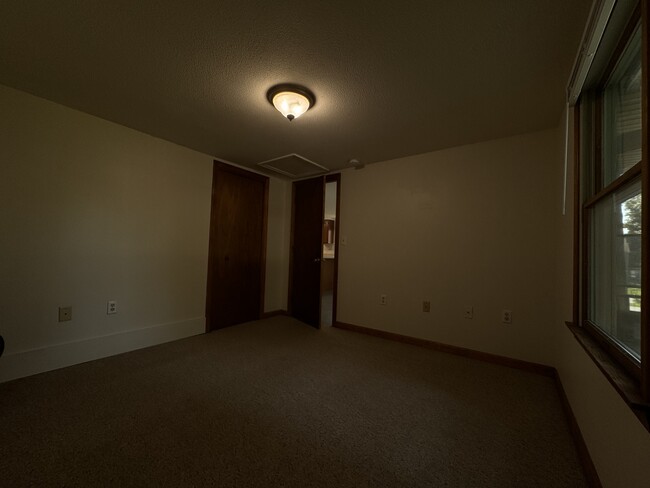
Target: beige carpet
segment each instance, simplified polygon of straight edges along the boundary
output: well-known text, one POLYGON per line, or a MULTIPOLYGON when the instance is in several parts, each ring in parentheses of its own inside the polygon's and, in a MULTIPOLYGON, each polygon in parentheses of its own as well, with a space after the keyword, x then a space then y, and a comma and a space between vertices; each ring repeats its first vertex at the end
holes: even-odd
POLYGON ((0 486, 112 486, 331 487, 579 487, 586 485, 552 379, 337 329, 318 331, 289 318, 278 317, 22 379, 0 385, 0 486))

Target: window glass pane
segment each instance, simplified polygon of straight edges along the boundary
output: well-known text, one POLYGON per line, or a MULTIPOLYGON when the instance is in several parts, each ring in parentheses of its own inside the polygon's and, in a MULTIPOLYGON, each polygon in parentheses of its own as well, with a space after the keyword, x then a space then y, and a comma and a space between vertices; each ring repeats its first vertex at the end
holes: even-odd
POLYGON ((591 211, 590 242, 590 297, 589 320, 635 357, 640 360, 641 262, 641 184, 639 180, 597 203, 591 211))
POLYGON ((581 173, 580 174, 580 182, 581 186, 580 190, 581 202, 594 195, 597 191, 596 186, 594 165, 591 164, 594 159, 594 129, 592 124, 594 116, 594 107, 597 94, 591 90, 581 92, 579 113, 580 117, 579 125, 580 131, 580 143, 579 152, 581 173))
POLYGON ((605 186, 610 183, 641 160, 641 29, 637 28, 606 85, 603 95, 603 174, 605 186))

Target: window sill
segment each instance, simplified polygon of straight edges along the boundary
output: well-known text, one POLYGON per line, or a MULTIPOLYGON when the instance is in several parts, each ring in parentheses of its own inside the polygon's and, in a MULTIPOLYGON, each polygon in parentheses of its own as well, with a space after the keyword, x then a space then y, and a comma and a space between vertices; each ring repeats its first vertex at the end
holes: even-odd
POLYGON ((650 404, 644 401, 640 389, 638 381, 632 376, 621 366, 609 356, 597 342, 582 328, 570 322, 566 322, 567 326, 579 343, 594 362, 637 417, 650 433, 650 404))

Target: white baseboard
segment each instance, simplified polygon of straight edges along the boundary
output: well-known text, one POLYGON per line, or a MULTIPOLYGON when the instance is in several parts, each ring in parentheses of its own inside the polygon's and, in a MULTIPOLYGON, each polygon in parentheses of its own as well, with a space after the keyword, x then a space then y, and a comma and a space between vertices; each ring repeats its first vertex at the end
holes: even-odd
POLYGON ((205 317, 200 317, 179 322, 164 324, 121 332, 105 336, 98 337, 36 349, 5 354, 0 359, 0 382, 7 381, 85 362, 126 352, 204 333, 205 329, 205 317))

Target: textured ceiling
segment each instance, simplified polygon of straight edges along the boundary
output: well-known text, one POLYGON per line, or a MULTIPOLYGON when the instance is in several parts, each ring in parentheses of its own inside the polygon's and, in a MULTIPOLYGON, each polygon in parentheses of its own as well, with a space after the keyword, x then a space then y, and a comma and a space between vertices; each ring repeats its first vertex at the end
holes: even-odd
POLYGON ((56 0, 1 0, 0 5, 0 83, 55 101, 226 160, 248 166, 294 152, 331 169, 344 168, 352 157, 369 163, 556 126, 562 113, 565 87, 590 6, 589 0, 312 1, 56 0), (315 107, 293 123, 283 118, 265 99, 269 87, 286 81, 310 87, 317 99, 315 107))

